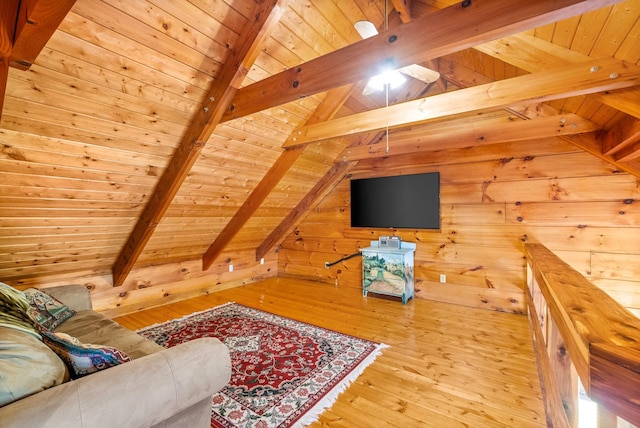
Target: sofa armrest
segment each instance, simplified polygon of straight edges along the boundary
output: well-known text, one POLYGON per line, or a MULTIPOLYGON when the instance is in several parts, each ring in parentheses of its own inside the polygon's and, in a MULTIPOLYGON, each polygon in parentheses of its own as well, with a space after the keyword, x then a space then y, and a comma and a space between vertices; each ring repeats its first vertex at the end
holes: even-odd
POLYGON ((43 288, 41 290, 41 291, 53 297, 63 303, 68 307, 76 311, 88 310, 92 310, 92 304, 89 290, 84 285, 74 284, 69 285, 57 286, 43 288))
MULTIPOLYGON (((231 362, 228 348, 215 338, 201 338, 128 362, 46 390, 0 408, 0 419, 4 427, 22 427, 26 426, 53 427, 67 426, 92 428, 123 427, 148 427, 156 425, 211 396, 229 382, 231 371, 231 362)), ((207 428, 211 418, 204 418, 207 428)))

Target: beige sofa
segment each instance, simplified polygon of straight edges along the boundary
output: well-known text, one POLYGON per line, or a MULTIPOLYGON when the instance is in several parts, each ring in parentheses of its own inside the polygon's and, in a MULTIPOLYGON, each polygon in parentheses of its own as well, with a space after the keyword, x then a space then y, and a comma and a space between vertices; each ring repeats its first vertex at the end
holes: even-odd
POLYGON ((228 383, 231 372, 230 356, 226 346, 214 338, 199 339, 167 349, 156 344, 106 318, 92 310, 88 289, 79 285, 47 288, 42 289, 78 313, 57 327, 54 331, 66 333, 77 338, 82 342, 112 346, 123 351, 131 357, 131 361, 51 387, 0 407, 0 425, 5 428, 12 427, 85 427, 89 428, 116 427, 210 427, 212 395, 228 383))

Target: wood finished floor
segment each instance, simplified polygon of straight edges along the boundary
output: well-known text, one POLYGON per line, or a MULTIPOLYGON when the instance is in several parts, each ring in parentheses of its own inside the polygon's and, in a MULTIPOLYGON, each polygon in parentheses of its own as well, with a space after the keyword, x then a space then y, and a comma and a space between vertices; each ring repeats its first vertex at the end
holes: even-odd
POLYGON ((359 290, 300 280, 276 278, 116 318, 117 322, 134 330, 199 311, 231 301, 330 329, 390 345, 339 398, 334 405, 323 413, 313 427, 541 427, 546 426, 534 353, 527 317, 417 299, 404 306, 399 302, 370 296, 363 298, 359 290))

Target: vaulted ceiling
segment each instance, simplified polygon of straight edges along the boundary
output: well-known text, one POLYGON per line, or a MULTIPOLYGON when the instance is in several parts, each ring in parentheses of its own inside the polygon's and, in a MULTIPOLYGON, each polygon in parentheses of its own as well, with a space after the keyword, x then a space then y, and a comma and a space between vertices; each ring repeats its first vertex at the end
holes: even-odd
POLYGON ((202 258, 205 270, 225 258, 250 251, 258 260, 276 247, 306 211, 359 162, 376 162, 385 157, 507 141, 561 138, 612 164, 617 169, 640 177, 640 1, 610 1, 467 0, 462 2, 430 0, 366 0, 178 0, 24 0, 1 5, 0 82, 4 90, 0 131, 0 279, 17 279, 62 272, 109 272, 119 286, 133 267, 202 258), (440 72, 440 78, 429 83, 411 77, 400 89, 364 95, 365 82, 389 61, 399 68, 415 63, 440 72), (358 20, 370 20, 381 33, 363 41, 353 26, 358 20))

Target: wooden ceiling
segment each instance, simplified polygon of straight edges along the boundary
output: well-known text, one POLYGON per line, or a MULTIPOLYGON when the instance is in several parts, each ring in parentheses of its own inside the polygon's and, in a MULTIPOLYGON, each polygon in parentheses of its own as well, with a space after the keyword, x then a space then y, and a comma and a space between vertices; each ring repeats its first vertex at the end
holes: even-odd
POLYGON ((7 281, 66 272, 113 273, 114 285, 121 285, 132 267, 202 259, 204 268, 247 252, 259 259, 275 248, 307 210, 358 163, 396 155, 499 142, 555 137, 564 139, 625 171, 640 177, 640 3, 636 0, 547 1, 507 0, 438 1, 366 0, 223 0, 34 0, 2 4, 0 15, 4 24, 0 39, 0 84, 5 85, 0 126, 0 278, 7 281), (361 91, 384 60, 402 66, 416 63, 439 71, 441 78, 429 84, 412 78, 400 89, 366 96, 361 91), (371 20, 382 33, 363 41, 353 27, 357 20, 371 20), (390 148, 382 138, 389 128, 390 148))

